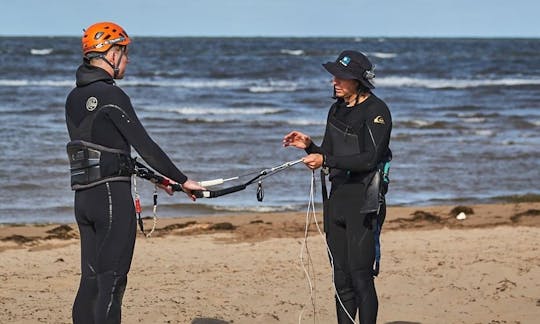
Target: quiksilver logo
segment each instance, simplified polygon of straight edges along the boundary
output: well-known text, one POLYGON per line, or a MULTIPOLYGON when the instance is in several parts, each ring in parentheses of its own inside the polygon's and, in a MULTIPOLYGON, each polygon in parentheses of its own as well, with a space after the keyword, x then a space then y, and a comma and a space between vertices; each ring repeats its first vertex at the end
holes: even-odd
POLYGON ((98 101, 97 98, 93 97, 89 97, 86 102, 86 108, 88 111, 92 111, 96 109, 98 105, 98 101))
POLYGON ((374 117, 376 118, 372 121, 376 124, 385 124, 385 121, 383 117, 379 115, 380 116, 374 117))

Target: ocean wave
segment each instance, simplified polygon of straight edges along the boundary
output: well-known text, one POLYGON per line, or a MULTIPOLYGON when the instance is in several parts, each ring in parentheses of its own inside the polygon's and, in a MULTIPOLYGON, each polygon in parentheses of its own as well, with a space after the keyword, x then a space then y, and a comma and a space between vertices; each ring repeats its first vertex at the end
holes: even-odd
POLYGON ((479 136, 490 137, 494 135, 494 131, 490 130, 489 130, 483 129, 485 130, 478 130, 474 132, 475 134, 479 136))
POLYGON ((465 80, 461 79, 428 79, 405 77, 386 77, 384 78, 376 79, 376 85, 384 87, 413 87, 435 89, 440 89, 451 88, 458 89, 484 87, 505 86, 540 85, 540 79, 526 79, 514 78, 492 79, 465 80))
MULTIPOLYGON (((449 114, 449 116, 453 116, 461 118, 496 118, 500 116, 500 114, 495 112, 490 113, 476 112, 459 112, 461 113, 453 114, 449 114)), ((466 106, 468 107, 455 107, 457 108, 461 110, 461 109, 470 108, 470 106, 466 106)), ((474 109, 482 109, 481 107, 477 107, 474 109)))
MULTIPOLYGON (((250 86, 254 86, 259 82, 255 81, 249 81, 231 79, 225 80, 212 80, 208 79, 196 80, 191 79, 181 80, 154 80, 137 78, 136 77, 116 81, 121 86, 164 87, 169 87, 192 88, 196 89, 201 88, 247 88, 250 86)), ((0 79, 0 86, 13 86, 17 87, 22 86, 54 86, 58 87, 75 86, 75 80, 51 80, 5 79, 0 79)))
POLYGON ((282 49, 281 48, 280 53, 285 54, 296 56, 304 55, 306 53, 302 50, 298 49, 299 50, 287 49, 282 49))
POLYGON ((256 93, 263 93, 282 92, 293 92, 297 89, 294 87, 282 87, 264 86, 255 86, 249 88, 249 92, 256 93))
POLYGON ((193 204, 189 203, 174 203, 172 204, 161 204, 159 208, 162 213, 162 216, 174 214, 175 215, 181 214, 196 215, 206 215, 220 213, 257 212, 268 212, 266 213, 274 212, 297 211, 305 209, 305 204, 271 205, 266 205, 262 206, 254 205, 240 205, 242 204, 227 205, 204 203, 193 204))
POLYGON ((408 120, 397 123, 400 127, 410 128, 427 129, 442 129, 447 128, 448 124, 447 122, 439 121, 432 121, 417 119, 415 120, 408 120))
POLYGON ((271 81, 266 84, 260 84, 253 86, 249 87, 249 92, 256 93, 260 93, 283 92, 293 92, 297 90, 297 83, 289 81, 271 81))
POLYGON ((231 206, 213 205, 208 206, 215 211, 238 212, 266 212, 268 213, 275 212, 298 211, 305 207, 300 205, 292 205, 270 206, 269 205, 263 206, 231 206))
POLYGON ((53 49, 52 48, 36 49, 32 48, 30 51, 31 54, 34 55, 48 55, 52 53, 53 51, 53 49))
POLYGON ((245 88, 254 83, 248 81, 232 79, 221 80, 215 79, 187 79, 155 80, 136 78, 128 79, 119 81, 118 82, 119 86, 159 87, 172 87, 193 89, 216 88, 230 88, 234 89, 245 88))
POLYGON ((245 121, 239 119, 233 118, 218 118, 196 117, 191 117, 189 118, 181 118, 179 121, 186 124, 215 124, 236 123, 240 123, 245 121))
MULTIPOLYGON (((148 79, 132 78, 133 79, 118 80, 117 84, 122 87, 154 87, 175 88, 198 89, 228 89, 237 90, 246 89, 252 93, 290 92, 298 91, 298 83, 291 81, 263 81, 259 80, 213 79, 206 79, 196 80, 192 79, 168 80, 152 80, 148 79)), ((0 79, 0 86, 13 87, 35 86, 52 87, 75 87, 75 80, 48 80, 8 79, 0 79)))
POLYGON ((278 108, 264 108, 266 107, 258 108, 218 108, 196 107, 184 107, 180 108, 170 108, 163 111, 172 112, 184 115, 249 115, 268 115, 281 113, 286 111, 286 109, 278 108))
POLYGON ((482 117, 470 117, 466 118, 463 118, 463 121, 467 123, 484 123, 486 120, 486 118, 482 117))
POLYGON ((393 58, 397 56, 397 53, 393 53, 377 52, 370 52, 372 53, 367 53, 366 52, 367 56, 372 56, 378 58, 384 59, 388 59, 393 58))
POLYGON ((289 125, 307 126, 318 125, 322 125, 326 124, 326 121, 324 120, 319 120, 301 119, 288 119, 283 121, 289 125))
POLYGON ((297 83, 295 82, 284 80, 280 81, 268 80, 251 80, 247 79, 243 80, 233 79, 184 79, 158 80, 137 79, 133 80, 124 80, 117 82, 121 86, 133 86, 166 87, 174 87, 192 89, 213 89, 217 88, 222 89, 248 89, 249 92, 256 93, 285 92, 292 92, 297 90, 297 83))
POLYGON ((27 80, 23 79, 17 80, 4 79, 0 79, 0 86, 7 86, 7 87, 11 86, 15 87, 30 86, 36 86, 59 87, 75 87, 75 81, 73 80, 68 81, 56 80, 27 80))
POLYGON ((26 191, 24 190, 30 191, 44 189, 44 187, 42 184, 26 182, 20 182, 18 183, 8 183, 3 185, 3 189, 7 190, 11 190, 26 191))

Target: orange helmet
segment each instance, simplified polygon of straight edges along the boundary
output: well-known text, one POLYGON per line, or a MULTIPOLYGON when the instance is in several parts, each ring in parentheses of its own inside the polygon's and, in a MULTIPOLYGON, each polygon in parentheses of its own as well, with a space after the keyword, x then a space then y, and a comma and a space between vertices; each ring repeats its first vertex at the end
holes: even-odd
POLYGON ((85 29, 82 39, 82 46, 83 54, 85 55, 90 52, 100 52, 102 53, 107 51, 114 45, 122 45, 127 46, 131 41, 124 29, 120 26, 111 22, 98 22, 85 29))

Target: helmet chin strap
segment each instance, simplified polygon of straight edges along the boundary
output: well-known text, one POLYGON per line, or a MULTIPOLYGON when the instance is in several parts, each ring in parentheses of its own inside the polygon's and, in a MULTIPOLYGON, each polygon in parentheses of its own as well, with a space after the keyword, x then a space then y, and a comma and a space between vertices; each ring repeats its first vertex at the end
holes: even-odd
POLYGON ((120 50, 120 55, 118 60, 118 64, 114 66, 113 65, 114 76, 115 80, 117 78, 120 70, 119 71, 119 67, 124 55, 124 50, 120 50))
POLYGON ((118 64, 115 65, 108 60, 105 55, 101 54, 95 57, 96 58, 102 59, 105 62, 113 69, 113 79, 116 79, 118 76, 120 69, 119 71, 119 66, 123 57, 124 52, 121 49, 120 54, 118 61, 118 64))

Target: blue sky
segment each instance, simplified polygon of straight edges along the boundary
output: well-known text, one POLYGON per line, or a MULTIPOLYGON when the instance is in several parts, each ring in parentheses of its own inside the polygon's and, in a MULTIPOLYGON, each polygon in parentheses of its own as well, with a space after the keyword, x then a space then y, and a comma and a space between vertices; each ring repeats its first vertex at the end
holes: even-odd
POLYGON ((122 25, 131 36, 327 36, 382 37, 540 37, 540 24, 537 19, 540 12, 540 0, 371 0, 170 0, 94 0, 90 1, 70 0, 9 0, 2 3, 0 11, 0 35, 21 35, 80 36, 82 29, 97 21, 114 21, 122 25))

